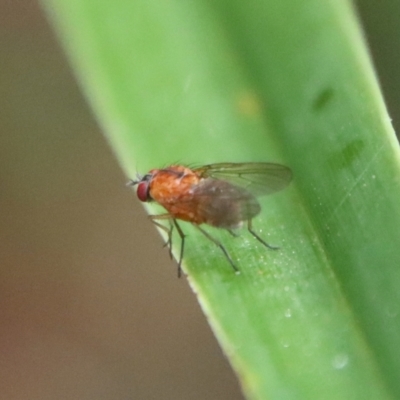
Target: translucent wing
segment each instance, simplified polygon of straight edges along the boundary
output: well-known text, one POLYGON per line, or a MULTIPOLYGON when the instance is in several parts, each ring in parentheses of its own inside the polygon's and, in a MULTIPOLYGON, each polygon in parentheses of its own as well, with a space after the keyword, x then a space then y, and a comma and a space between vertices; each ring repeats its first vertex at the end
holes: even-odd
POLYGON ((230 229, 238 226, 243 221, 253 218, 262 210, 255 196, 250 192, 244 188, 232 184, 222 179, 206 178, 193 189, 193 200, 196 204, 195 208, 198 214, 207 224, 218 227, 230 229))
POLYGON ((217 163, 203 166, 193 170, 204 178, 209 177, 226 181, 234 185, 244 188, 254 195, 259 196, 273 193, 283 189, 289 184, 292 178, 292 173, 290 168, 279 164, 271 163, 217 163))

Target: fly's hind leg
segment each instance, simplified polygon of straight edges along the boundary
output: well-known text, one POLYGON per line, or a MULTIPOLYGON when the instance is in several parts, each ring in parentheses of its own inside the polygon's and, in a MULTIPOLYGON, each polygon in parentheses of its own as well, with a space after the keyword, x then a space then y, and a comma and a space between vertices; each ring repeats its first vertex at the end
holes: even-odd
POLYGON ((199 226, 195 224, 193 224, 200 232, 217 246, 221 249, 227 259, 231 265, 235 272, 239 272, 238 268, 237 268, 226 249, 225 248, 220 241, 219 241, 212 236, 206 231, 199 226))
POLYGON ((181 241, 181 245, 180 254, 178 262, 178 277, 182 276, 181 275, 181 265, 183 257, 185 235, 175 219, 169 214, 162 214, 158 215, 150 215, 149 217, 155 225, 163 230, 167 233, 167 241, 165 245, 169 247, 169 254, 171 259, 173 258, 172 251, 172 234, 174 226, 175 226, 180 237, 181 241), (157 221, 158 219, 169 220, 169 224, 170 224, 169 228, 168 228, 157 221))
POLYGON ((248 230, 253 237, 255 238, 266 247, 272 250, 278 250, 279 248, 280 247, 276 247, 269 244, 260 237, 252 228, 252 220, 248 220, 248 230))

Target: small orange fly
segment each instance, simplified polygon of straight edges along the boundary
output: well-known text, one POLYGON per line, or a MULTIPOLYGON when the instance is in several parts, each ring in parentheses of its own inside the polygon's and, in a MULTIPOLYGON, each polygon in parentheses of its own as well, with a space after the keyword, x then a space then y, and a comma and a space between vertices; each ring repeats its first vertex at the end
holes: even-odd
POLYGON ((292 172, 288 167, 273 163, 253 163, 219 163, 207 165, 192 169, 181 165, 172 165, 166 168, 158 169, 153 169, 143 176, 138 175, 137 180, 131 180, 128 185, 133 186, 137 185, 137 197, 143 202, 156 202, 166 209, 167 213, 149 216, 156 225, 167 232, 168 238, 166 245, 169 246, 170 257, 172 258, 172 230, 176 228, 181 240, 181 246, 178 264, 178 277, 181 273, 181 264, 184 252, 185 236, 177 220, 182 220, 192 223, 199 231, 220 248, 233 268, 237 273, 238 269, 221 242, 213 237, 199 225, 204 224, 225 229, 233 235, 237 236, 233 230, 240 227, 247 221, 247 228, 251 235, 269 249, 278 249, 265 242, 252 228, 252 219, 261 212, 261 207, 255 196, 267 195, 283 189, 288 185, 292 177, 292 172), (170 220, 169 229, 156 220, 170 220))

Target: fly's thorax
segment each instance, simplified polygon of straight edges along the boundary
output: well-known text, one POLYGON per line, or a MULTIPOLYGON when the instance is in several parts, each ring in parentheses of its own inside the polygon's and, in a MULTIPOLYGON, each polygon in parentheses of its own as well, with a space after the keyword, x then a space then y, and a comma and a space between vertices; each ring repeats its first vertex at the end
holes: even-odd
POLYGON ((199 176, 189 169, 182 166, 171 166, 167 168, 154 171, 150 183, 149 192, 152 199, 164 206, 167 204, 177 203, 182 197, 189 196, 191 191, 192 187, 198 184, 200 180, 199 176))

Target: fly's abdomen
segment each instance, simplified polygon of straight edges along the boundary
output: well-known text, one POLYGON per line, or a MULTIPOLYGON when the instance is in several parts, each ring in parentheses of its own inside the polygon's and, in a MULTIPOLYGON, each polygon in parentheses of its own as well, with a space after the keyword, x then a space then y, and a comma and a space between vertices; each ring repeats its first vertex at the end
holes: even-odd
POLYGON ((260 212, 261 208, 256 198, 251 193, 244 189, 224 181, 212 179, 206 179, 196 188, 194 198, 198 199, 197 210, 197 214, 202 216, 203 222, 219 228, 232 229, 237 227, 244 221, 254 218, 260 212))

